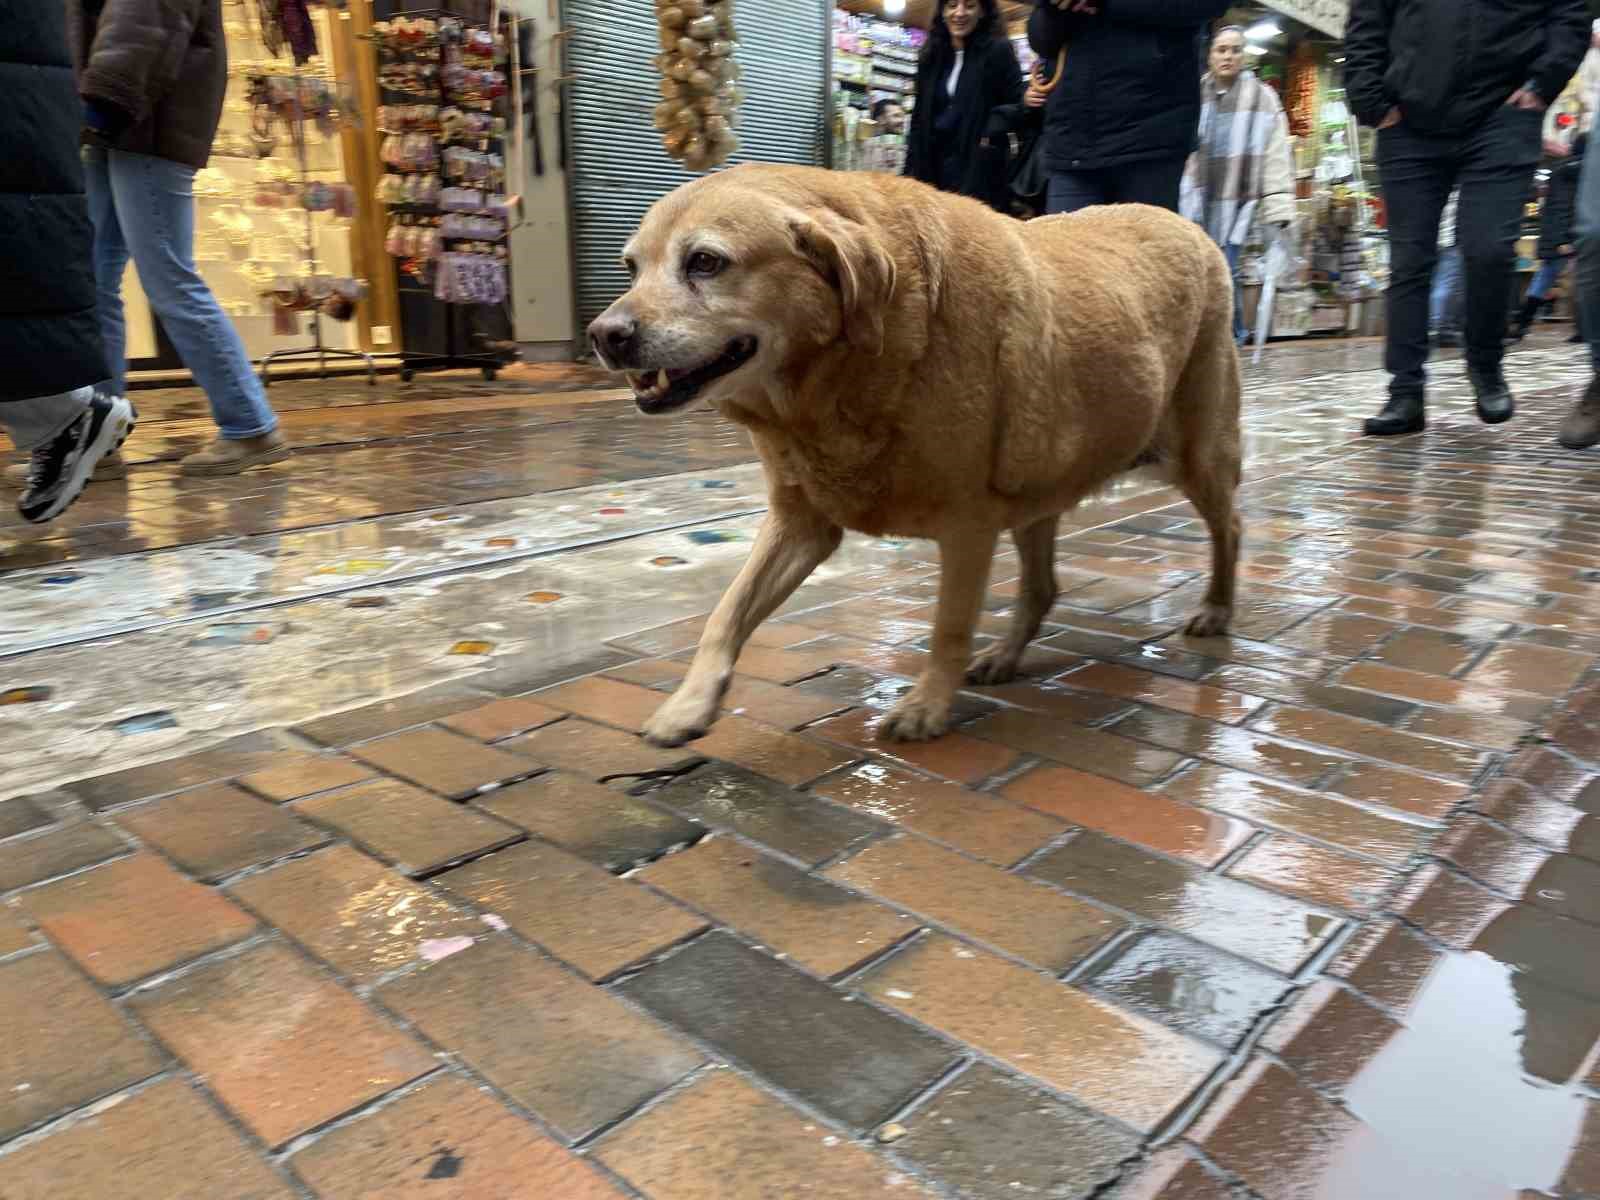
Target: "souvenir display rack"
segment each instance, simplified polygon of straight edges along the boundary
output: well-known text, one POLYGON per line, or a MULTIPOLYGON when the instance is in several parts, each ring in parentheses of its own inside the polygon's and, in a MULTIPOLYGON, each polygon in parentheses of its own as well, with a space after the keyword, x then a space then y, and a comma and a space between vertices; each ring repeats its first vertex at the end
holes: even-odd
POLYGON ((444 7, 406 12, 374 24, 372 38, 378 49, 381 104, 378 123, 384 172, 377 196, 390 213, 384 246, 399 264, 402 310, 445 309, 430 314, 429 325, 442 318, 443 345, 437 350, 407 350, 402 357, 402 381, 422 370, 477 368, 491 381, 505 361, 504 355, 471 350, 463 306, 504 304, 508 294, 509 261, 504 152, 506 123, 497 103, 508 91, 502 44, 488 28, 444 7))
POLYGON ((369 386, 376 386, 376 365, 372 355, 363 350, 332 347, 324 342, 321 320, 325 311, 347 320, 365 289, 356 280, 343 287, 323 274, 319 267, 314 211, 334 207, 339 197, 334 186, 312 179, 307 150, 307 94, 326 87, 322 81, 297 72, 288 77, 263 77, 252 85, 261 106, 283 118, 295 148, 300 180, 298 198, 304 213, 305 282, 284 279, 275 284, 272 295, 280 316, 302 311, 310 312, 311 345, 271 351, 261 359, 259 373, 264 388, 270 386, 270 367, 275 363, 316 359, 320 379, 327 377, 327 360, 357 360, 365 363, 369 386))

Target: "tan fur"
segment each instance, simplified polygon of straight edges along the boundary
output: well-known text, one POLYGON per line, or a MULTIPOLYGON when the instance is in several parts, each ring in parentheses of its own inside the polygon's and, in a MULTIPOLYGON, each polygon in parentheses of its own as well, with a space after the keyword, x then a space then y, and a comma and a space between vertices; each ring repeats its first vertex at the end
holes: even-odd
POLYGON ((752 361, 706 387, 701 397, 750 432, 769 479, 772 509, 749 561, 714 613, 685 683, 651 720, 645 734, 660 745, 680 744, 709 728, 745 638, 835 549, 842 529, 935 539, 942 558, 940 603, 927 671, 881 729, 889 738, 933 738, 947 729, 950 702, 967 673, 970 644, 999 534, 1012 530, 1026 570, 1013 633, 970 666, 977 682, 1004 682, 1054 601, 1053 552, 1057 516, 1152 452, 1209 523, 1215 570, 1195 631, 1222 633, 1230 616, 1239 532, 1233 502, 1240 475, 1238 362, 1231 338, 1231 283, 1224 259, 1197 226, 1161 209, 1121 205, 1022 223, 905 178, 804 168, 746 166, 694 181, 664 198, 648 214, 627 251, 639 268, 633 288, 600 319, 637 321, 640 369, 687 368, 716 358, 731 339, 751 334, 761 347, 752 361), (730 264, 712 279, 689 281, 682 264, 700 246, 714 247, 730 264))

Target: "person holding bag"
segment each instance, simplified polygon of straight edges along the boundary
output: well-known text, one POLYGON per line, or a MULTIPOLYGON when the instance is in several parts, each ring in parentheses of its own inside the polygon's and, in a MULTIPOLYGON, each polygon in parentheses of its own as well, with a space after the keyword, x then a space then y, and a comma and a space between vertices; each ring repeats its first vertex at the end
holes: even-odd
POLYGON ((905 174, 949 192, 970 196, 1005 214, 1011 212, 1008 172, 1011 127, 1006 110, 1021 100, 1024 82, 1015 52, 1001 25, 997 0, 941 0, 917 72, 915 106, 908 135, 905 174))

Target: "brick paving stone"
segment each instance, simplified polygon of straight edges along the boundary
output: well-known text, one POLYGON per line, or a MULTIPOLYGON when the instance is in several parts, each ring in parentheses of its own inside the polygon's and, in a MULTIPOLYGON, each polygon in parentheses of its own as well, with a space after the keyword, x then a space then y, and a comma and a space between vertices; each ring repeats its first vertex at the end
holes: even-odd
POLYGON ((969 733, 1082 770, 1112 778, 1136 787, 1147 785, 1169 773, 1182 759, 1169 750, 1143 745, 1113 733, 1071 726, 1050 718, 1009 709, 986 717, 969 727, 969 733))
POLYGON ((1300 1080, 1337 1099, 1371 1060, 1400 1032, 1400 1025, 1359 995, 1326 980, 1317 981, 1271 1024, 1260 1044, 1281 1058, 1300 1080))
POLYGON ((1138 1150, 1137 1138, 1077 1106, 1065 1103, 1032 1085, 979 1062, 955 1079, 906 1121, 907 1135, 894 1143, 894 1153, 964 1197, 974 1200, 1006 1200, 1021 1195, 1084 1200, 1118 1175, 1121 1163, 1138 1150))
POLYGON ((668 751, 651 746, 635 735, 570 718, 502 744, 507 748, 540 764, 594 780, 617 776, 637 776, 659 771, 681 769, 704 757, 694 745, 668 751))
POLYGON ((829 870, 831 876, 1049 970, 1062 971, 1075 964, 1122 927, 1119 921, 1102 910, 1033 882, 915 838, 903 837, 874 845, 829 870))
POLYGON ((666 698, 659 692, 604 676, 590 676, 535 694, 534 699, 549 708, 632 732, 640 730, 666 698))
POLYGON ((455 732, 487 742, 497 741, 533 730, 561 719, 564 713, 529 698, 514 697, 495 701, 482 707, 443 717, 437 723, 455 732))
POLYGON ((67 789, 94 812, 119 804, 149 798, 261 769, 300 761, 304 756, 278 748, 262 735, 254 733, 201 753, 128 769, 69 784, 67 789))
POLYGON ((1417 775, 1411 772, 1374 763, 1355 762, 1325 786, 1328 792, 1354 800, 1391 809, 1436 823, 1441 822, 1466 799, 1470 792, 1466 784, 1417 775))
POLYGON ((879 740, 877 732, 881 714, 863 707, 812 726, 807 733, 875 754, 888 761, 906 765, 965 784, 974 784, 1007 768, 1017 761, 1017 754, 1007 747, 969 737, 964 732, 951 732, 934 741, 919 743, 890 743, 879 740))
POLYGON ((483 745, 472 739, 443 730, 430 728, 414 730, 367 742, 351 751, 364 761, 394 775, 452 799, 465 799, 493 786, 531 774, 538 766, 525 758, 483 745))
POLYGON ((1507 764, 1506 775, 1524 783, 1545 795, 1562 800, 1572 801, 1594 777, 1593 771, 1588 767, 1552 749, 1544 747, 1534 747, 1520 753, 1507 764))
POLYGON ((592 1166, 546 1136, 484 1090, 457 1076, 432 1080, 376 1112, 336 1128, 291 1159, 295 1172, 326 1200, 518 1200, 532 1195, 558 1200, 621 1200, 624 1193, 592 1166))
POLYGON ((1345 982, 1363 994, 1392 1011, 1403 1014, 1419 994, 1443 953, 1404 925, 1389 919, 1367 924, 1347 942, 1326 968, 1326 973, 1345 982))
POLYGON ((1403 719, 1397 727, 1423 736, 1455 741, 1496 750, 1509 750, 1515 748, 1521 740, 1532 733, 1533 727, 1527 723, 1508 718, 1455 712, 1434 708, 1416 708, 1411 715, 1403 719))
POLYGON ((803 645, 790 650, 748 644, 741 653, 737 665, 740 673, 779 684, 790 684, 829 669, 839 661, 839 652, 832 648, 815 650, 803 645))
POLYGON ((1428 866, 1412 875, 1392 902, 1389 910, 1436 939, 1463 950, 1508 907, 1504 900, 1488 889, 1461 875, 1437 866, 1428 866))
POLYGON ((727 1070, 712 1073, 606 1136, 596 1149, 596 1156, 653 1200, 752 1200, 756 1197, 782 1197, 786 1200, 868 1200, 880 1196, 909 1200, 932 1196, 887 1160, 839 1137, 727 1070))
POLYGON ((1371 862, 1279 834, 1262 839, 1226 869, 1227 876, 1293 896, 1315 905, 1341 909, 1363 915, 1372 911, 1401 878, 1398 872, 1371 862))
POLYGON ((428 723, 437 719, 481 707, 487 699, 483 694, 456 687, 440 689, 358 708, 297 725, 293 731, 324 746, 341 747, 428 723))
POLYGON ((1502 643, 1496 646, 1466 674, 1465 681, 1470 685, 1496 690, 1531 693, 1554 698, 1564 697, 1591 668, 1593 656, 1545 647, 1502 643))
POLYGON ((325 843, 329 835, 298 820, 284 810, 228 784, 214 784, 119 812, 114 819, 141 839, 157 847, 189 874, 203 880, 215 880, 247 868, 325 843))
POLYGON ((1163 785, 1163 793, 1193 804, 1215 809, 1260 826, 1325 843, 1399 868, 1427 847, 1429 830, 1415 821, 1359 807, 1338 798, 1305 791, 1224 768, 1201 764, 1163 785))
POLYGON ((837 808, 809 794, 795 791, 736 767, 712 763, 650 795, 653 801, 718 830, 733 832, 814 866, 883 834, 885 826, 866 816, 837 808))
POLYGON ((773 952, 823 976, 837 975, 868 959, 916 928, 916 922, 892 909, 860 898, 837 886, 727 837, 716 837, 644 868, 639 878, 767 946, 773 952))
POLYGON ((591 986, 544 956, 501 938, 493 938, 381 987, 379 1000, 416 1025, 433 1043, 457 1055, 514 1100, 543 1118, 569 1143, 615 1121, 681 1080, 703 1062, 698 1052, 601 989, 591 986))
POLYGON ((1240 821, 1172 800, 1163 794, 1144 791, 1104 778, 1062 767, 1039 767, 1005 785, 1002 795, 1071 823, 1210 867, 1223 859, 1252 835, 1254 830, 1240 821))
POLYGON ((197 1073, 230 1111, 270 1146, 278 1146, 433 1069, 436 1060, 422 1045, 393 1027, 348 992, 322 976, 282 945, 265 944, 233 957, 221 959, 132 998, 131 1007, 140 1020, 197 1073))
POLYGON ((1148 1132, 1180 1105, 1221 1061, 1221 1054, 1071 986, 934 934, 903 949, 864 976, 860 986, 870 996, 924 1024, 968 1044, 1031 1077, 1141 1131, 1148 1132))
POLYGON ((1226 723, 1239 722, 1260 708, 1264 702, 1262 698, 1145 672, 1114 664, 1095 663, 1058 677, 1057 682, 1069 687, 1080 688, 1183 712, 1189 715, 1226 723))
MULTIPOLYGON (((1476 880, 1506 894, 1519 896, 1541 870, 1556 860, 1548 848, 1509 832, 1477 816, 1466 813, 1451 823, 1450 829, 1436 842, 1435 853, 1439 858, 1456 866, 1476 880)), ((1600 874, 1600 866, 1588 864, 1596 874, 1600 874)), ((1600 879, 1582 881, 1593 887, 1600 879)))
POLYGON ((1308 786, 1346 761, 1342 756, 1332 756, 1244 729, 1207 722, 1172 712, 1143 709, 1118 722, 1112 729, 1117 735, 1154 743, 1189 757, 1196 757, 1287 782, 1308 786))
POLYGON ((89 821, 83 821, 8 841, 0 845, 0 893, 37 883, 108 860, 132 850, 132 846, 114 831, 89 821))
POLYGON ((1286 979, 1236 958, 1161 930, 1144 933, 1118 947, 1113 956, 1096 963, 1078 982, 1085 987, 1177 1031, 1231 1048, 1249 1031, 1260 1014, 1276 1002, 1292 986, 1286 979))
POLYGON ((1086 831, 1029 866, 1029 874, 1127 911, 1281 972, 1291 973, 1338 931, 1342 921, 1335 915, 1236 881, 1205 874, 1188 865, 1155 856, 1086 831))
POLYGON ((40 944, 21 919, 16 909, 9 905, 0 905, 0 959, 36 945, 40 944))
POLYGON ((1417 771, 1467 781, 1475 777, 1489 761, 1490 756, 1485 753, 1400 732, 1367 722, 1319 711, 1278 707, 1251 723, 1251 728, 1283 737, 1327 747, 1347 753, 1378 759, 1417 771))
POLYGON ((26 798, 18 796, 0 803, 0 839, 10 838, 19 834, 42 828, 53 823, 52 817, 37 807, 26 798))
MULTIPOLYGON (((986 699, 1001 701, 1005 705, 1073 722, 1096 723, 1127 710, 1131 702, 1121 698, 1090 691, 1076 691, 1027 679, 1002 685, 983 688, 981 694, 986 699)), ((1062 677, 1063 681, 1070 679, 1069 675, 1062 677)), ((1120 671, 1125 668, 1108 668, 1120 671)))
POLYGON ((925 1033, 873 1007, 856 1002, 789 965, 739 944, 732 936, 716 930, 671 957, 620 983, 618 990, 662 1020, 682 1030, 833 1119, 860 1131, 878 1124, 939 1078, 956 1060, 956 1052, 925 1033))
POLYGON ((266 799, 278 802, 285 802, 366 780, 373 776, 373 772, 365 766, 341 756, 330 755, 316 757, 287 766, 271 768, 244 776, 238 780, 240 784, 266 799))
POLYGON ((418 961, 426 946, 487 932, 481 919, 352 848, 338 846, 241 879, 229 891, 238 900, 359 986, 373 983, 388 973, 418 961))
POLYGON ((99 982, 116 988, 244 938, 256 928, 256 921, 217 892, 186 879, 153 855, 142 853, 22 893, 20 904, 45 933, 99 982))
POLYGON ((294 806, 300 814, 332 827, 406 874, 422 876, 521 839, 523 833, 470 807, 458 804, 399 781, 381 779, 301 801, 294 806))
POLYGON ((286 1200, 299 1194, 184 1081, 169 1078, 106 1107, 63 1129, 0 1158, 0 1194, 11 1200, 50 1200, 61 1197, 116 1197, 134 1200, 286 1200))
POLYGON ((1002 865, 1012 864, 1062 833, 1066 826, 1052 818, 986 792, 978 792, 869 762, 845 774, 822 781, 812 790, 868 816, 889 822, 1002 865))
POLYGON ((1422 629, 1405 629, 1380 647, 1374 656, 1376 660, 1386 665, 1438 675, 1454 675, 1469 664, 1484 648, 1458 635, 1434 632, 1422 629))
POLYGON ((1526 720, 1538 719, 1548 706, 1548 699, 1530 694, 1514 693, 1492 686, 1481 686, 1374 663, 1353 664, 1339 675, 1338 682, 1347 686, 1427 704, 1526 720))
POLYGON ((1207 1171, 1198 1160, 1187 1157, 1182 1147, 1171 1147, 1154 1155, 1139 1175, 1111 1194, 1111 1200, 1233 1200, 1234 1193, 1227 1183, 1207 1171))
POLYGON ((1242 666, 1225 665, 1206 679, 1209 684, 1298 706, 1328 711, 1363 720, 1392 725, 1417 709, 1414 701, 1394 699, 1345 687, 1310 682, 1287 673, 1287 666, 1270 669, 1259 669, 1242 666))
POLYGON ((786 733, 744 718, 731 716, 720 719, 706 736, 694 743, 694 749, 707 757, 730 763, 791 786, 799 786, 854 760, 857 755, 802 737, 786 733))
MULTIPOLYGON (((0 963, 0 1006, 7 1015, 7 1033, 0 1045, 0 1140, 7 1139, 73 1109, 151 1076, 164 1066, 162 1055, 105 999, 54 951, 43 951, 0 963)), ((0 1156, 0 1168, 12 1160, 0 1156)))
POLYGON ((672 848, 690 844, 705 834, 705 828, 648 803, 586 780, 559 772, 549 772, 530 780, 494 790, 476 801, 476 806, 615 873, 659 857, 672 848))
POLYGON ((602 978, 703 929, 707 922, 630 880, 619 879, 603 869, 554 846, 529 841, 441 875, 435 882, 505 920, 517 933, 537 943, 592 978, 602 978))

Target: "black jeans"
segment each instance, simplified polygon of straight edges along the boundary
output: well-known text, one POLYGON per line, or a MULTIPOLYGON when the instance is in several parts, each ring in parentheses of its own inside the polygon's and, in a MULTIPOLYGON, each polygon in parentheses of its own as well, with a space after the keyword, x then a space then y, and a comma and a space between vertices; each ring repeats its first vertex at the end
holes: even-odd
POLYGON ((1049 178, 1047 198, 1047 214, 1074 212, 1089 206, 1118 203, 1144 203, 1177 211, 1182 177, 1186 159, 1180 157, 1146 160, 1108 169, 1052 173, 1049 178))
POLYGON ((1441 214, 1453 187, 1460 186, 1456 242, 1463 258, 1466 356, 1471 367, 1492 371, 1501 361, 1515 244, 1541 150, 1542 113, 1502 106, 1475 131, 1458 136, 1431 136, 1412 131, 1405 122, 1378 133, 1377 158, 1388 212, 1391 258, 1385 367, 1391 373, 1391 394, 1421 394, 1426 383, 1430 285, 1438 254, 1437 240, 1441 214))

